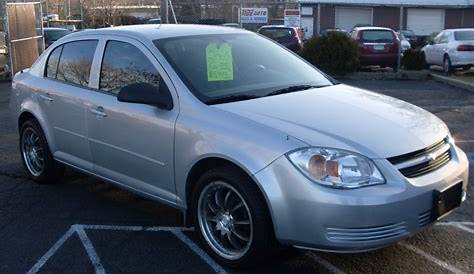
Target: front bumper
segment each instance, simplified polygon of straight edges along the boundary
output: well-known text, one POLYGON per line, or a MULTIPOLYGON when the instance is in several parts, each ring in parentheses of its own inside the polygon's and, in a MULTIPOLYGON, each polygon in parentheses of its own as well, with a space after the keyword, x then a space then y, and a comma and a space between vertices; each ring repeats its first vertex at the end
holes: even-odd
POLYGON ((417 178, 407 179, 385 159, 379 159, 374 161, 387 180, 386 184, 354 189, 342 190, 325 187, 310 181, 305 177, 283 156, 264 169, 254 175, 266 198, 270 209, 277 239, 283 244, 312 249, 337 252, 357 252, 375 249, 394 243, 415 233, 434 221, 433 213, 433 190, 441 190, 462 180, 464 192, 467 188, 469 164, 466 155, 458 148, 453 146, 453 159, 444 166, 435 171, 417 178))

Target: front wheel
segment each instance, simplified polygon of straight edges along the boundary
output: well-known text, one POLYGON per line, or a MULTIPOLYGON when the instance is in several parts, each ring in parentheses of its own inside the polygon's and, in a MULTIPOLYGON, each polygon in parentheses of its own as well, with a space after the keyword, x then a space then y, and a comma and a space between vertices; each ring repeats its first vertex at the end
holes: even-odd
POLYGON ((449 56, 445 56, 443 62, 443 72, 446 74, 450 74, 453 70, 449 56))
POLYGON ((193 203, 195 225, 202 243, 209 254, 225 266, 234 267, 246 267, 254 265, 261 260, 273 254, 276 249, 272 224, 266 205, 255 183, 241 171, 231 166, 225 166, 207 172, 201 177, 195 189, 193 203))

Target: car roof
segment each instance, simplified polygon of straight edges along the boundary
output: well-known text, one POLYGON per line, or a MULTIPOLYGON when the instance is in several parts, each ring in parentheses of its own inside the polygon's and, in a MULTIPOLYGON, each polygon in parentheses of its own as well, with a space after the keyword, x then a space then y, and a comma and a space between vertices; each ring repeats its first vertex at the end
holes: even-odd
POLYGON ((69 29, 57 27, 44 27, 43 30, 69 30, 69 29))
POLYGON ((152 40, 173 37, 213 34, 225 34, 248 33, 250 31, 222 26, 177 24, 145 24, 141 25, 132 25, 97 29, 78 32, 68 35, 71 38, 80 38, 81 36, 92 35, 118 35, 127 36, 135 38, 152 40))
POLYGON ((368 27, 357 27, 353 30, 359 31, 370 30, 380 30, 393 31, 392 29, 383 27, 375 27, 372 26, 368 27))
POLYGON ((453 29, 447 29, 443 31, 474 31, 474 28, 457 28, 453 29))

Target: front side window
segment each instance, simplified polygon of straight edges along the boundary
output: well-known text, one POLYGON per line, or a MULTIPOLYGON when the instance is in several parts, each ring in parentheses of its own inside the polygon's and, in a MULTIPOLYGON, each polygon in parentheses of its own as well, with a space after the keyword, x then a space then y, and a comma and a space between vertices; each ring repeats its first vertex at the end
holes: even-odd
POLYGON ((106 46, 103 59, 100 76, 100 90, 112 93, 117 94, 122 87, 135 83, 146 83, 154 85, 158 87, 161 80, 160 76, 156 69, 148 58, 136 47, 128 43, 116 41, 109 41, 106 46))
POLYGON ((246 33, 238 34, 220 34, 200 35, 166 38, 155 40, 155 44, 194 95, 203 102, 208 103, 225 97, 230 98, 259 97, 268 96, 278 90, 298 86, 325 86, 332 85, 331 81, 319 71, 292 53, 284 49, 275 43, 256 34, 246 33))
POLYGON ((49 56, 47 61, 46 68, 46 77, 55 79, 57 75, 57 70, 63 46, 61 45, 53 50, 49 56))
POLYGON ((83 41, 77 41, 64 44, 57 71, 57 79, 65 82, 87 87, 89 83, 89 77, 93 59, 97 44, 97 41, 93 40, 85 40, 83 41))

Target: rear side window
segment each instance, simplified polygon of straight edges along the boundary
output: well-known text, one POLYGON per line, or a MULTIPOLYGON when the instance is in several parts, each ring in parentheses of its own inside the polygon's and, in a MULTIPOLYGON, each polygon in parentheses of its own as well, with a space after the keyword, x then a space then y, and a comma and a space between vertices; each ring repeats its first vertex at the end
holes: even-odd
POLYGON ((149 59, 145 56, 143 52, 136 47, 126 42, 113 41, 109 41, 106 46, 104 54, 100 76, 100 90, 116 94, 119 92, 122 87, 135 83, 148 83, 158 87, 161 80, 161 77, 149 59))
POLYGON ((63 47, 64 46, 59 46, 53 50, 49 56, 46 66, 46 77, 51 78, 56 78, 58 65, 63 47))
POLYGON ((97 44, 97 40, 85 40, 83 41, 77 41, 64 44, 58 67, 56 78, 62 81, 86 87, 88 86, 91 67, 97 44))
POLYGON ((362 38, 363 42, 372 43, 388 43, 393 41, 394 37, 392 32, 391 31, 379 30, 364 30, 362 33, 362 38))
POLYGON ((460 41, 474 41, 474 30, 470 31, 458 31, 454 32, 454 34, 455 40, 460 41))

